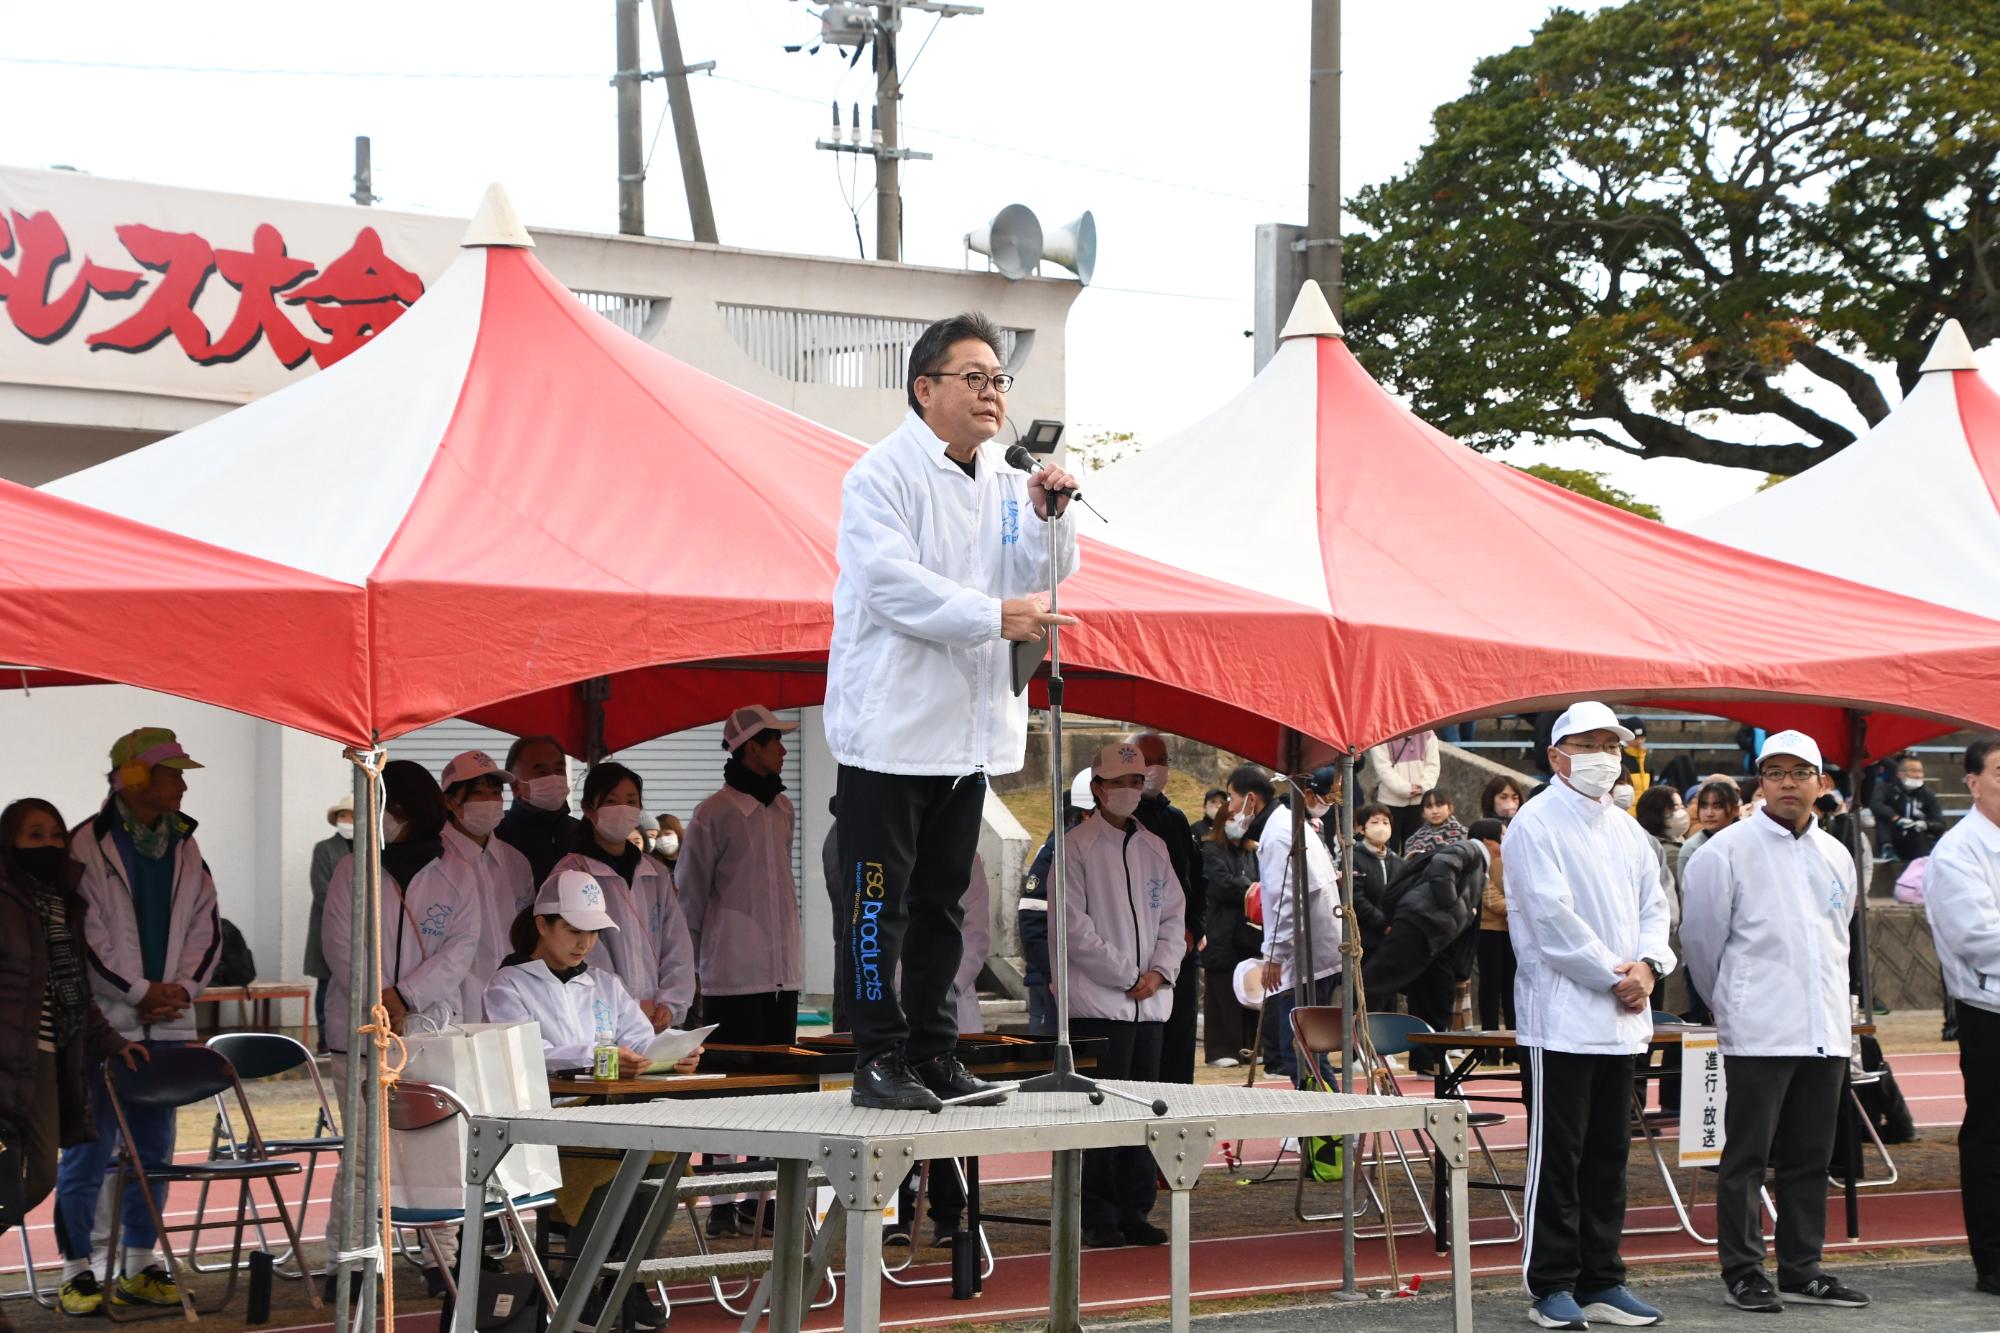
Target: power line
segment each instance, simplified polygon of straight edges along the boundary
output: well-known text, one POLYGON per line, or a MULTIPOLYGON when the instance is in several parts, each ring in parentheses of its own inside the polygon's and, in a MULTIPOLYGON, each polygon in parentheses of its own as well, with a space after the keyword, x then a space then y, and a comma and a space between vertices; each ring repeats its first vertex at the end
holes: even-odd
POLYGON ((121 62, 14 56, 0 56, 0 64, 65 68, 268 77, 356 79, 567 81, 584 80, 603 81, 602 72, 579 73, 556 71, 455 71, 343 70, 260 67, 210 66, 174 64, 121 62))

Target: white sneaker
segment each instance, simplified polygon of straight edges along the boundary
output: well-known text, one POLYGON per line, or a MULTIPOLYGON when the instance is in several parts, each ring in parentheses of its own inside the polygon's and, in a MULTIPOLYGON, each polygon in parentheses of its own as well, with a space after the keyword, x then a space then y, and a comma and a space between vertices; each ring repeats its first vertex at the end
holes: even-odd
POLYGON ((1223 1057, 1209 1062, 1210 1067, 1217 1068, 1234 1068, 1240 1066, 1240 1061, 1232 1057, 1223 1057))
POLYGON ((1280 1145, 1281 1153, 1288 1152, 1296 1154, 1300 1151, 1299 1141, 1296 1137, 1288 1136, 1282 1140, 1280 1145))

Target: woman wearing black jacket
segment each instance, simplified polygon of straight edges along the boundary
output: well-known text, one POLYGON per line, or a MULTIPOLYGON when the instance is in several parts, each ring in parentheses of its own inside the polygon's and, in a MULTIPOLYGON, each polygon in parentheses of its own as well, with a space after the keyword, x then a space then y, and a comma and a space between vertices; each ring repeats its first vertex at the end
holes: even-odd
POLYGON ((1232 974, 1241 960, 1262 955, 1262 931, 1245 917, 1245 895, 1258 877, 1255 847, 1246 841, 1247 821, 1213 820, 1200 848, 1207 887, 1206 945, 1202 952, 1205 992, 1204 1059, 1216 1067, 1234 1067, 1242 1061, 1257 1039, 1258 1010, 1246 1009, 1235 996, 1232 974), (1237 837, 1228 836, 1234 826, 1237 837))
MULTIPOLYGON (((47 1197, 53 1187, 59 1149, 96 1137, 86 1084, 105 1057, 122 1056, 129 1067, 148 1057, 145 1048, 118 1035, 94 1003, 84 969, 84 901, 75 891, 66 822, 51 803, 26 797, 0 810, 0 1144, 0 1170, 19 1173, 0 1183, 0 1232, 4 1232, 47 1197)), ((0 1313, 0 1330, 12 1327, 0 1313)))

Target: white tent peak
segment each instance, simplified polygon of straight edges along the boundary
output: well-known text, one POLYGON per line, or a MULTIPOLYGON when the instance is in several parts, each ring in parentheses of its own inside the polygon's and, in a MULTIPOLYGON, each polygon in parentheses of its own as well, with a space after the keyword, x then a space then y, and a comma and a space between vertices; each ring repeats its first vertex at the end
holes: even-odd
POLYGON ((488 247, 533 248, 535 244, 522 224, 505 190, 497 181, 488 186, 480 207, 460 242, 461 248, 488 247))
POLYGON ((1955 319, 1948 319, 1936 337, 1925 360, 1920 367, 1920 372, 1971 370, 1976 369, 1972 349, 1959 321, 1955 319))
POLYGON ((1303 284, 1288 318, 1280 333, 1281 340, 1297 337, 1344 337, 1344 332, 1316 280, 1307 279, 1303 284))

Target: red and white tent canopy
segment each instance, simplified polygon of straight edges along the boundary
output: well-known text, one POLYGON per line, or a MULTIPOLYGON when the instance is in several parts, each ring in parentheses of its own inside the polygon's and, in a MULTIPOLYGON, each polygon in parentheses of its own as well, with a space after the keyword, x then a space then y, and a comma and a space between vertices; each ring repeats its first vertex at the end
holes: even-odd
MULTIPOLYGON (((1708 542, 1574 494, 1474 453, 1412 415, 1370 378, 1348 350, 1317 286, 1306 285, 1276 354, 1249 387, 1207 419, 1092 478, 1093 495, 1117 521, 1106 541, 1314 608, 1329 624, 1333 655, 1292 669, 1331 678, 1333 718, 1319 739, 1355 749, 1435 723, 1593 696, 1610 700, 1767 698, 1827 705, 1831 719, 1845 706, 1882 706, 1942 719, 2000 721, 2000 624, 1708 542), (1676 617, 1651 591, 1669 582, 1732 590, 1676 617)), ((1846 750, 1841 727, 1816 737, 1834 754, 1846 750)))
MULTIPOLYGON (((348 741, 384 738, 461 714, 517 731, 550 730, 583 752, 582 680, 612 676, 603 741, 608 750, 714 718, 750 698, 780 707, 819 702, 831 614, 840 483, 861 445, 672 360, 585 308, 534 259, 530 241, 496 190, 468 233, 466 253, 403 318, 351 356, 314 376, 195 429, 51 484, 50 492, 327 587, 366 597, 359 629, 343 647, 288 635, 275 617, 268 653, 212 660, 210 677, 176 691, 348 741), (321 677, 320 697, 301 700, 281 676, 321 677)), ((1141 716, 1241 749, 1274 731, 1266 716, 1314 733, 1326 724, 1319 689, 1266 690, 1260 672, 1245 673, 1233 645, 1248 643, 1280 660, 1319 661, 1326 653, 1321 619, 1290 605, 1086 543, 1083 572, 1064 587, 1065 602, 1088 622, 1065 642, 1079 676, 1070 704, 1141 716)), ((85 638, 116 633, 107 622, 70 626, 18 654, 0 632, 0 660, 129 680, 101 651, 79 666, 85 638)), ((134 658, 153 649, 142 640, 122 649, 134 658)))

